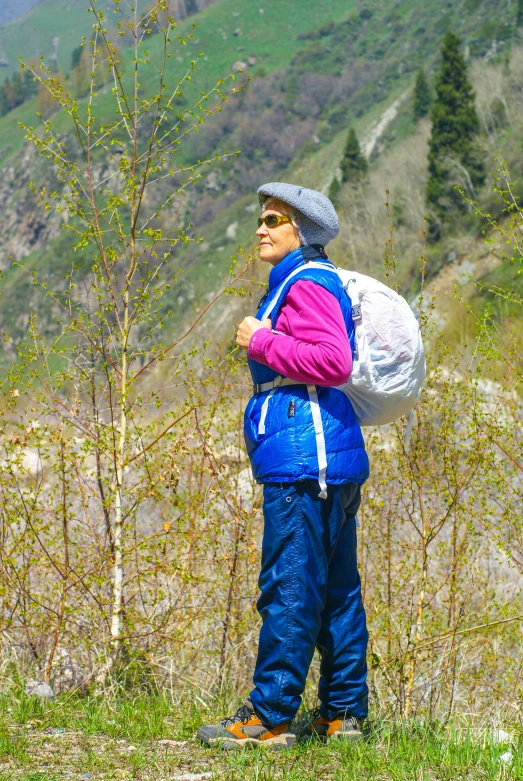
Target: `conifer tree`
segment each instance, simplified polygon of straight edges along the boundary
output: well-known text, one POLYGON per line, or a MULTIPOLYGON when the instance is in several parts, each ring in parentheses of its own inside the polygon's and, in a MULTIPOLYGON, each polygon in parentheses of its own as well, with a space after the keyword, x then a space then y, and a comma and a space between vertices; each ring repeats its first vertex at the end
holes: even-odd
POLYGON ((6 113, 10 111, 15 107, 14 92, 11 82, 8 76, 5 80, 3 86, 4 99, 6 107, 6 113))
POLYGON ((344 150, 342 159, 340 164, 341 172, 341 179, 343 183, 348 182, 355 182, 364 177, 368 169, 368 164, 366 159, 361 152, 359 141, 353 128, 350 128, 344 150))
POLYGON ((341 188, 341 183, 336 175, 330 185, 328 193, 328 197, 335 206, 338 195, 341 188))
POLYGON ((22 90, 21 94, 22 98, 22 102, 29 100, 38 93, 38 86, 29 70, 25 70, 21 72, 21 78, 22 90))
POLYGON ((516 23, 517 27, 523 26, 523 0, 517 0, 517 12, 516 23))
POLYGON ((4 85, 0 85, 0 117, 8 113, 9 109, 8 101, 4 87, 4 85))
POLYGON ((81 45, 73 49, 71 57, 71 70, 74 70, 80 63, 81 58, 82 56, 83 48, 81 45))
POLYGON ((415 121, 417 121, 428 114, 432 101, 431 92, 429 84, 423 69, 420 69, 417 74, 414 91, 413 112, 415 121))
POLYGON ((442 58, 436 85, 436 99, 431 110, 432 130, 428 154, 429 172, 426 194, 428 204, 433 210, 431 229, 433 237, 437 238, 441 230, 441 223, 447 221, 456 210, 463 211, 466 205, 461 194, 454 187, 459 184, 474 198, 474 189, 484 182, 484 169, 474 140, 479 132, 479 122, 475 107, 475 95, 468 79, 464 57, 459 53, 460 39, 450 30, 444 38, 441 52, 442 58), (437 226, 434 216, 440 222, 437 226))
POLYGON ((12 95, 10 103, 11 103, 10 108, 13 109, 19 105, 24 102, 23 87, 24 87, 22 77, 18 71, 13 74, 11 82, 11 93, 12 95))

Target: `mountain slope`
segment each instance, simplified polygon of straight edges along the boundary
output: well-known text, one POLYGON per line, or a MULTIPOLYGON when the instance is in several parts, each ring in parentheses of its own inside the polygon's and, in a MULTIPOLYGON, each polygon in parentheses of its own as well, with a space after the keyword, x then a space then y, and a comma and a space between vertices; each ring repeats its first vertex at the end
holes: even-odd
POLYGON ((0 27, 5 25, 13 21, 26 13, 37 4, 38 0, 2 0, 0 7, 0 27))
MULTIPOLYGON (((480 93, 498 66, 492 61, 493 48, 499 53, 518 46, 518 35, 509 22, 513 9, 510 1, 468 0, 442 6, 434 0, 404 0, 394 3, 329 0, 319 3, 283 0, 276 15, 245 0, 219 0, 199 15, 180 24, 182 33, 194 21, 199 24, 195 43, 172 68, 183 70, 185 61, 201 48, 206 53, 191 88, 183 91, 188 103, 197 90, 208 88, 217 75, 227 74, 235 59, 252 58, 248 71, 254 78, 244 94, 186 146, 183 160, 240 147, 242 157, 217 169, 199 183, 180 210, 168 215, 163 227, 170 230, 182 219, 195 225, 196 235, 205 235, 205 243, 175 253, 186 272, 164 308, 174 310, 171 328, 176 329, 182 320, 217 291, 237 244, 251 246, 256 205, 255 189, 260 182, 279 178, 326 190, 337 169, 348 125, 353 123, 372 158, 369 182, 357 195, 347 188, 340 194, 341 237, 332 247, 332 258, 379 274, 389 224, 383 204, 385 188, 389 186, 401 257, 398 273, 403 289, 414 287, 419 255, 423 248, 423 190, 428 122, 416 126, 411 117, 410 91, 417 68, 435 69, 442 35, 450 25, 463 37, 480 93)), ((0 121, 0 143, 7 174, 0 182, 0 202, 5 212, 0 224, 4 265, 9 251, 46 275, 50 285, 64 273, 69 253, 60 231, 60 220, 47 220, 23 189, 29 178, 45 177, 35 154, 21 152, 22 140, 15 123, 34 114, 34 104, 26 104, 0 121)), ((4 328, 23 321, 28 308, 36 304, 35 292, 26 283, 20 270, 9 268, 2 283, 8 295, 0 305, 0 319, 4 328)), ((514 122, 491 141, 512 148, 516 131, 514 122)), ((438 268, 449 251, 447 245, 431 250, 433 268, 438 268)), ((488 86, 481 96, 487 115, 494 93, 488 86)), ((111 112, 110 92, 101 96, 100 111, 111 112)), ((517 89, 512 85, 507 95, 510 103, 517 100, 517 89)), ((67 124, 55 118, 60 132, 68 132, 67 124)), ((521 62, 513 55, 516 79, 521 62)), ((143 81, 144 93, 149 87, 147 73, 143 81)), ((166 179, 166 191, 174 184, 166 179)))
MULTIPOLYGON (((93 22, 92 14, 87 13, 88 4, 86 0, 0 0, 0 51, 4 64, 0 69, 0 82, 19 68, 19 57, 26 61, 37 60, 41 57, 50 65, 52 61, 55 67, 65 73, 69 73, 71 69, 71 57, 73 49, 78 46, 82 37, 90 34, 93 22)), ((172 12, 177 20, 181 20, 205 8, 216 0, 170 0, 172 12)), ((106 12, 109 28, 114 18, 114 3, 110 0, 97 0, 97 7, 106 12)), ((138 0, 138 6, 143 8, 147 4, 147 0, 138 0)))
MULTIPOLYGON (((72 51, 80 42, 82 36, 88 36, 92 27, 92 16, 86 13, 84 0, 40 0, 29 12, 4 27, 0 27, 0 49, 7 55, 8 65, 0 69, 0 81, 13 74, 19 67, 19 59, 38 61, 42 56, 50 65, 49 60, 56 62, 56 67, 66 73, 70 72, 72 51)), ((31 4, 25 0, 29 10, 31 4)))

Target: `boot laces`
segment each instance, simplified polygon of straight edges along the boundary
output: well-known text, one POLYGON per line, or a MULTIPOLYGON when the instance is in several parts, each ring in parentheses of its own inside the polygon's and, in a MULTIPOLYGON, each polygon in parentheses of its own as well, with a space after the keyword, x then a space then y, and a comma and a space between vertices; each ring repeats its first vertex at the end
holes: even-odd
POLYGON ((221 726, 226 727, 238 722, 246 723, 253 717, 253 712, 245 703, 238 708, 236 712, 233 716, 224 718, 221 723, 221 726))

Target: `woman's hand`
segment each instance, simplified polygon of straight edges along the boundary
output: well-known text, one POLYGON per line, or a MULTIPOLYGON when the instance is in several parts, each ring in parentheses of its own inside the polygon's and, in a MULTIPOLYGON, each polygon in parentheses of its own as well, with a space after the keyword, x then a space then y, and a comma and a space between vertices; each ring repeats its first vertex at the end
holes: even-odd
POLYGON ((240 324, 238 328, 236 339, 237 344, 244 349, 248 349, 249 343, 252 336, 256 331, 262 328, 272 329, 271 319, 267 318, 262 321, 258 320, 254 317, 248 315, 240 324))

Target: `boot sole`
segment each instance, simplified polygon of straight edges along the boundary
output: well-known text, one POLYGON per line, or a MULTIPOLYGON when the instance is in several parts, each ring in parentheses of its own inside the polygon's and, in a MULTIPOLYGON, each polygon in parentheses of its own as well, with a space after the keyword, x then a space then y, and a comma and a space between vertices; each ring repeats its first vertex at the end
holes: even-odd
POLYGON ((263 740, 252 738, 241 740, 219 739, 215 742, 219 743, 221 748, 227 751, 236 751, 248 748, 252 748, 261 746, 270 748, 272 750, 284 750, 290 748, 296 744, 296 735, 289 733, 285 733, 281 735, 263 740))
POLYGON ((339 730, 330 735, 322 735, 315 733, 308 735, 304 735, 299 741, 306 742, 316 740, 326 744, 332 740, 336 741, 343 740, 351 742, 357 742, 363 739, 363 734, 360 732, 346 732, 339 730))

